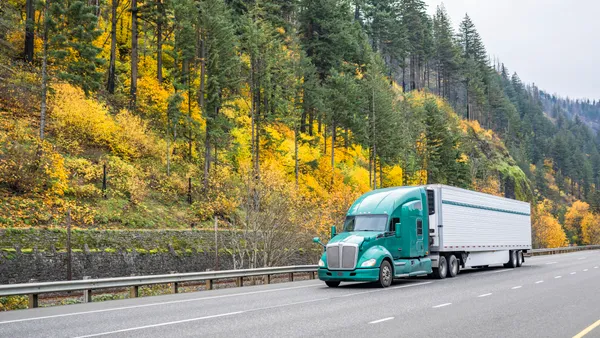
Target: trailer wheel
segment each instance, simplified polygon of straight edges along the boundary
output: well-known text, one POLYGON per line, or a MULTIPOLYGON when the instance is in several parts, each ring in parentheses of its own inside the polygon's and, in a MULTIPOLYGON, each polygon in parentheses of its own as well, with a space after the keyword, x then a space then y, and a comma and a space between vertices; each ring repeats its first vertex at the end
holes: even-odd
POLYGON ((339 281, 327 281, 325 282, 328 287, 337 287, 339 286, 341 282, 339 281))
POLYGON ((447 274, 448 268, 447 262, 445 257, 440 255, 439 257, 438 268, 434 268, 433 270, 433 274, 434 278, 438 279, 442 279, 446 278, 447 274))
POLYGON ((459 272, 459 263, 455 256, 454 255, 450 255, 448 261, 448 277, 452 278, 456 276, 459 272))
POLYGON ((379 280, 379 285, 384 288, 388 287, 392 284, 393 278, 393 271, 390 264, 387 260, 383 260, 380 267, 379 280))
POLYGON ((504 267, 509 268, 513 268, 517 267, 517 256, 515 251, 509 251, 509 262, 505 264, 504 263, 504 267))
POLYGON ((518 251, 517 254, 517 262, 516 266, 519 267, 521 267, 523 263, 524 259, 523 261, 523 253, 522 251, 518 251))

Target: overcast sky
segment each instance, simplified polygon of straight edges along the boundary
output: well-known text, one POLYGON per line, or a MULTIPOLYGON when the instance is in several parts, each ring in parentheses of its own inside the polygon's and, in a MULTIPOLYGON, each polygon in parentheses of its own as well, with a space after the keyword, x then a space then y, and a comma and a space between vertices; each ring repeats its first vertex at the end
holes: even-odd
POLYGON ((551 93, 577 98, 600 99, 600 68, 598 64, 600 57, 600 21, 598 17, 600 10, 600 0, 424 0, 429 6, 429 12, 433 14, 437 5, 443 3, 456 28, 467 12, 471 17, 484 41, 488 54, 498 57, 508 67, 509 71, 518 73, 523 82, 536 84, 539 88, 551 93))

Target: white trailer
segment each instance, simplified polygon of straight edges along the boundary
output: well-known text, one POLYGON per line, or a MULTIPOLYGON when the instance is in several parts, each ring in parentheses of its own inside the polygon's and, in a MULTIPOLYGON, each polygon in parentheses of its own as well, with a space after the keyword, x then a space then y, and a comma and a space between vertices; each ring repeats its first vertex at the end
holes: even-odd
MULTIPOLYGON (((492 265, 503 264, 508 267, 520 267, 524 261, 523 253, 532 248, 531 233, 530 204, 512 199, 487 194, 443 185, 427 185, 427 190, 429 206, 429 231, 430 255, 434 271, 440 267, 440 260, 446 261, 453 255, 458 262, 456 269, 472 267, 486 267, 492 265)), ((459 271, 448 271, 448 274, 455 274, 459 271)), ((453 265, 449 265, 449 270, 453 270, 453 265)))

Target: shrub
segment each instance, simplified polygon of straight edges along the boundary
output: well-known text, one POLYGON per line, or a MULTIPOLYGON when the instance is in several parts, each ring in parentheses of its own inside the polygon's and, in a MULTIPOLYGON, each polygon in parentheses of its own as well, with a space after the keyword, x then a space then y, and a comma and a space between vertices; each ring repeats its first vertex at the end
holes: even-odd
POLYGON ((59 195, 63 195, 67 187, 67 173, 64 167, 64 160, 61 155, 55 152, 50 144, 46 142, 33 139, 21 138, 10 140, 5 140, 0 143, 0 186, 4 186, 17 193, 45 193, 59 195))

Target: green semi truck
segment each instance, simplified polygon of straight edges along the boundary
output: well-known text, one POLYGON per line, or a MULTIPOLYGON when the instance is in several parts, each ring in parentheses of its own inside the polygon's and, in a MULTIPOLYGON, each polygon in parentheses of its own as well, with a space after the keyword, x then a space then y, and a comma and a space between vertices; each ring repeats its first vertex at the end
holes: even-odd
POLYGON ((374 190, 361 196, 350 208, 340 232, 333 225, 330 239, 325 246, 318 237, 313 240, 324 247, 324 253, 319 261, 318 277, 331 287, 337 287, 342 282, 376 282, 382 287, 388 287, 395 278, 428 275, 441 279, 456 276, 461 269, 501 265, 512 268, 520 267, 524 261, 524 253, 531 249, 530 203, 443 185, 425 185, 374 190))

